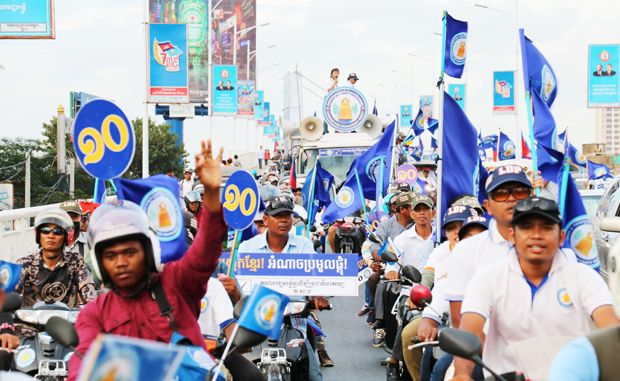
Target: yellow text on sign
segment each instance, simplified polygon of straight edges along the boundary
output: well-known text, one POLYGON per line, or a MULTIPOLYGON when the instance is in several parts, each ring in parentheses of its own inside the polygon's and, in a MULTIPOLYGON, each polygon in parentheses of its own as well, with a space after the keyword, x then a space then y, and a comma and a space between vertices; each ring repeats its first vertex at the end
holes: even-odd
POLYGON ((250 188, 243 190, 241 193, 239 189, 236 185, 231 185, 225 189, 225 202, 223 205, 223 207, 230 211, 235 211, 239 209, 243 215, 248 216, 252 215, 255 211, 257 203, 257 198, 254 192, 250 188), (250 198, 249 206, 246 209, 247 199, 249 196, 250 198))
POLYGON ((83 160, 84 164, 98 163, 103 158, 106 147, 114 152, 119 152, 126 148, 129 142, 129 128, 123 119, 118 115, 113 114, 106 117, 102 123, 101 128, 101 133, 96 129, 92 127, 88 127, 82 130, 78 137, 78 146, 85 156, 83 160), (113 123, 116 127, 120 137, 119 142, 115 142, 111 134, 111 126, 113 123))

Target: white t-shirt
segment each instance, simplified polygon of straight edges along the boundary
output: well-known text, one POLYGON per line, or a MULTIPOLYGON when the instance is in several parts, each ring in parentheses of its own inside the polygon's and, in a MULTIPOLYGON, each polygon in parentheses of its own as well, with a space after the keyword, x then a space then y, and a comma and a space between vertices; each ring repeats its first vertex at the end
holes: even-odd
POLYGON ((614 304, 611 294, 602 278, 592 269, 585 265, 569 261, 564 253, 558 249, 548 276, 536 289, 524 276, 514 248, 508 255, 507 260, 490 265, 481 270, 474 275, 467 289, 467 294, 462 304, 461 313, 475 313, 485 318, 489 324, 483 355, 483 361, 498 374, 521 370, 513 356, 506 353, 506 348, 509 344, 538 337, 561 336, 576 337, 589 334, 588 321, 593 312, 601 306, 614 304))
MULTIPOLYGON (((420 250, 424 244, 424 243, 433 238, 431 233, 426 240, 419 236, 416 230, 416 226, 415 225, 403 232, 394 239, 394 244, 399 251, 400 250, 402 266, 411 265, 416 268, 422 273, 425 263, 421 263, 420 250)), ((386 273, 393 271, 398 271, 396 265, 388 265, 385 270, 386 273)))
POLYGON ((201 304, 200 315, 198 319, 199 324, 202 335, 219 336, 221 324, 233 319, 233 305, 224 287, 220 281, 214 278, 210 278, 208 282, 207 294, 202 299, 201 304))
POLYGON ((424 308, 422 315, 423 318, 427 318, 435 321, 440 324, 442 323, 441 317, 445 313, 449 313, 449 302, 445 298, 445 289, 447 282, 447 278, 442 278, 435 281, 432 292, 432 300, 429 309, 429 307, 424 308))
MULTIPOLYGON (((330 77, 329 80, 328 84, 325 90, 329 92, 329 88, 330 90, 333 85, 334 85, 335 81, 334 79, 330 77)), ((337 83, 336 84, 333 90, 332 91, 339 87, 337 83)))
POLYGON ((424 270, 431 270, 436 271, 436 266, 441 262, 448 257, 451 251, 450 249, 450 245, 449 241, 445 241, 440 245, 435 248, 431 253, 425 265, 424 270))
POLYGON ((258 150, 257 153, 258 158, 262 160, 263 158, 264 160, 264 150, 258 150))
POLYGON ((192 191, 192 187, 194 183, 194 181, 190 180, 188 181, 184 179, 182 180, 181 181, 182 197, 186 195, 188 192, 192 191))

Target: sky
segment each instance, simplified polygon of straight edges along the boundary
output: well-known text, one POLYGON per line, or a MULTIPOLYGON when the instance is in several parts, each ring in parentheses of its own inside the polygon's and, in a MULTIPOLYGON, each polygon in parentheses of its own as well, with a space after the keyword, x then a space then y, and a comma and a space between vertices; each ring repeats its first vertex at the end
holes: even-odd
MULTIPOLYGON (((446 83, 466 83, 466 114, 483 135, 496 133, 499 128, 517 142, 519 129, 528 129, 521 84, 517 88, 518 116, 492 116, 493 71, 514 70, 517 60, 517 0, 384 0, 380 1, 358 0, 257 0, 257 24, 271 23, 257 30, 257 49, 276 46, 257 53, 257 88, 265 91, 265 100, 272 103, 272 114, 282 115, 283 74, 297 70, 321 87, 326 87, 331 68, 340 68, 342 82, 351 71, 361 79, 356 86, 372 104, 375 100, 381 117, 396 111, 399 104, 409 104, 421 95, 438 94, 434 86, 439 72, 441 44, 442 11, 447 10, 454 18, 469 22, 466 73, 461 80, 447 78, 446 83), (490 8, 476 7, 476 2, 490 8)), ((0 108, 0 137, 41 138, 42 124, 53 117, 59 104, 63 104, 68 112, 70 91, 82 91, 114 100, 130 119, 143 116, 145 73, 141 2, 121 0, 92 1, 76 0, 58 0, 55 9, 57 27, 55 40, 0 40, 0 108)), ((620 43, 620 3, 613 0, 599 0, 593 8, 589 2, 573 0, 520 0, 518 4, 518 24, 550 62, 557 76, 558 94, 552 109, 559 132, 569 125, 569 140, 580 148, 582 143, 594 143, 595 109, 587 109, 587 56, 589 44, 620 43)), ((260 131, 243 121, 214 116, 212 134, 214 146, 225 146, 225 156, 231 155, 233 149, 254 151, 260 143, 260 131)), ((199 150, 199 141, 210 136, 208 118, 199 117, 185 122, 184 137, 187 151, 192 155, 199 150)), ((322 97, 324 90, 304 79, 303 116, 321 115, 322 97)), ((154 105, 149 105, 149 116, 154 117, 154 105)))

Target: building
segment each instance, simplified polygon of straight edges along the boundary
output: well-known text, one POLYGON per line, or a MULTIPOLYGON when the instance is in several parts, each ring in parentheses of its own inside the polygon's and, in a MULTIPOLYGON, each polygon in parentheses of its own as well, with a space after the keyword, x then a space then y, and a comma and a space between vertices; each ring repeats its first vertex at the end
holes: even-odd
POLYGON ((620 152, 620 108, 598 108, 596 111, 596 129, 595 134, 596 142, 605 143, 608 153, 615 153, 620 152))

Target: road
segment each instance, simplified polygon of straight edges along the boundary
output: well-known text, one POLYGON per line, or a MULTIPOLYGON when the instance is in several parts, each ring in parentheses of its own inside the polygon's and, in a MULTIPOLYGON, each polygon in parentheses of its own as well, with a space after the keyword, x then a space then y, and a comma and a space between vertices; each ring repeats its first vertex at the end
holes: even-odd
POLYGON ((330 302, 333 306, 333 310, 321 312, 319 317, 322 323, 323 329, 327 336, 326 341, 326 348, 335 365, 331 368, 321 368, 325 381, 360 380, 384 380, 386 372, 379 362, 389 356, 384 350, 372 347, 372 328, 366 324, 366 318, 357 318, 356 314, 364 303, 364 287, 360 286, 358 297, 331 297, 330 302))

